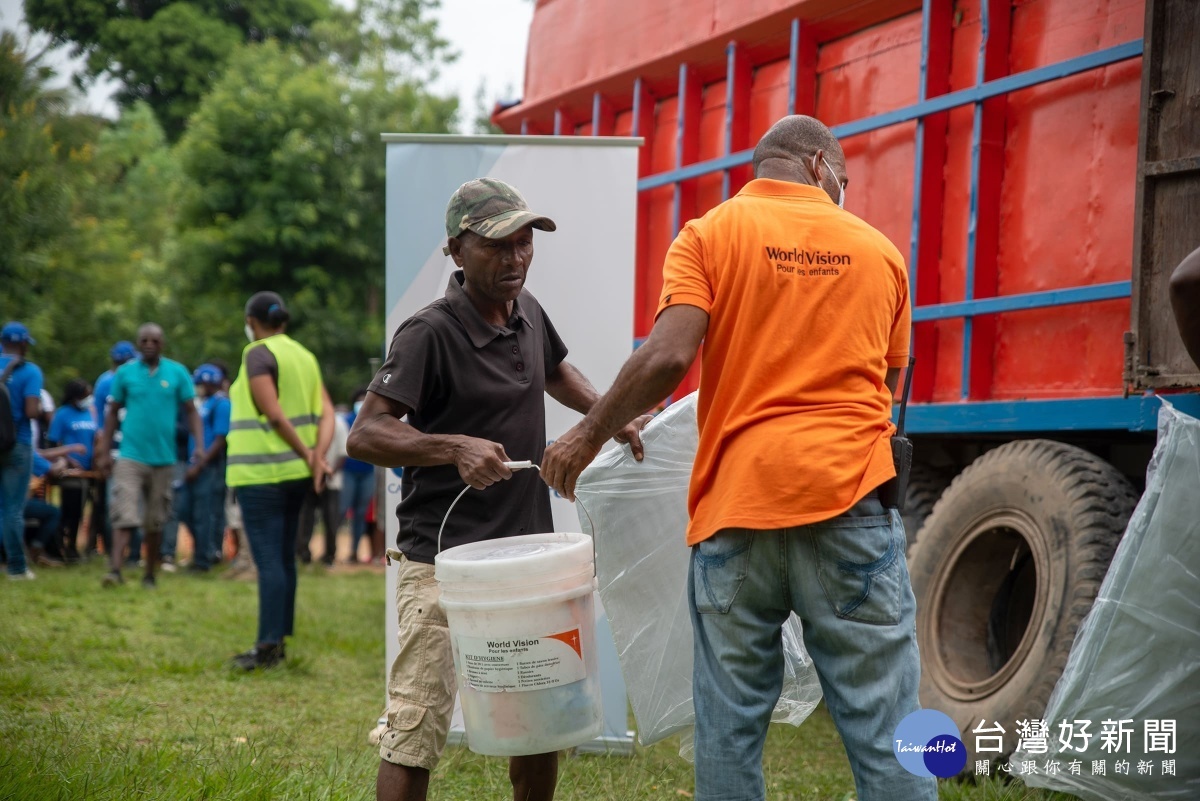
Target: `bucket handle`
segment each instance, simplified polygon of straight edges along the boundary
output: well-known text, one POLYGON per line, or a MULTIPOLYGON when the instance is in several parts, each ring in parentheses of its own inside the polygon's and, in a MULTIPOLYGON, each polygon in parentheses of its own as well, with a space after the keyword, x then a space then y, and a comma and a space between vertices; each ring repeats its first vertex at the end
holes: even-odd
MULTIPOLYGON (((447 510, 438 532, 436 553, 440 555, 442 534, 450 514, 457 503, 472 487, 468 484, 456 497, 447 510)), ((504 461, 504 466, 512 471, 527 469, 534 469, 540 473, 540 467, 530 460, 504 461)), ((593 567, 595 576, 597 565, 596 561, 595 525, 593 520, 581 501, 577 497, 576 502, 583 511, 590 525, 593 550, 593 567)), ((398 560, 403 553, 393 548, 387 548, 386 555, 390 560, 398 560)))

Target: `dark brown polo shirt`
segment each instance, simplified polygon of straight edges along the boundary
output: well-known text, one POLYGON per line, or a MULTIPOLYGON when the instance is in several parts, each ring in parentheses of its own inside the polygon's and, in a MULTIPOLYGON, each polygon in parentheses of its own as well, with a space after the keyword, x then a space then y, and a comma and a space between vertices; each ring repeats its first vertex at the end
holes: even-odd
MULTIPOLYGON (((445 296, 415 313, 396 330, 387 359, 368 389, 410 407, 409 423, 426 434, 462 434, 501 443, 510 459, 541 462, 546 443, 544 393, 546 376, 553 373, 566 356, 567 348, 533 295, 523 289, 504 328, 486 323, 462 289, 463 273, 458 270, 449 281, 445 296)), ((481 540, 554 530, 548 489, 535 470, 515 471, 513 477, 482 490, 470 490, 455 506, 442 536, 442 549, 481 540)), ((450 504, 465 486, 454 464, 430 467, 405 467, 402 483, 397 547, 413 561, 433 563, 438 529, 450 504)))

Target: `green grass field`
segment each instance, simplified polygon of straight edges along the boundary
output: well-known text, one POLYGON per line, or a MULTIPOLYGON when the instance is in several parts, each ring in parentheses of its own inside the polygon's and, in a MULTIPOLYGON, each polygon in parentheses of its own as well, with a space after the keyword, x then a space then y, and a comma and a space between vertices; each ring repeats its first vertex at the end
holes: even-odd
MULTIPOLYGON (((240 674, 225 668, 225 659, 253 643, 256 614, 255 584, 225 581, 215 576, 163 575, 157 592, 145 592, 135 580, 112 590, 100 589, 101 565, 38 571, 38 581, 0 584, 0 797, 19 801, 166 799, 372 799, 378 756, 366 738, 384 704, 384 577, 379 571, 301 568, 297 629, 286 666, 262 673, 240 674)), ((589 799, 687 799, 692 793, 691 766, 677 756, 678 742, 669 740, 626 757, 579 755, 562 760, 557 798, 566 801, 589 799)), ((853 799, 853 784, 842 746, 822 706, 801 728, 773 727, 765 760, 769 799, 853 799)), ((462 748, 450 748, 433 779, 431 799, 485 801, 510 797, 505 760, 477 756, 462 748)), ((957 801, 1046 801, 1069 798, 995 780, 981 784, 942 782, 940 797, 957 801)))

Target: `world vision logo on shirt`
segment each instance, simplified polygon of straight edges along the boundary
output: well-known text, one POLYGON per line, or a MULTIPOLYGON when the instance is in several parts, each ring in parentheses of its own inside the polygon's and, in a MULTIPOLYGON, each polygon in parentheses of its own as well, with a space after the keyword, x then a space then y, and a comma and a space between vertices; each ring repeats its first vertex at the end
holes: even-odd
POLYGON ((834 253, 830 251, 804 250, 796 248, 787 249, 769 246, 765 246, 766 253, 776 272, 801 276, 834 277, 840 275, 839 266, 850 266, 852 262, 850 255, 834 253))

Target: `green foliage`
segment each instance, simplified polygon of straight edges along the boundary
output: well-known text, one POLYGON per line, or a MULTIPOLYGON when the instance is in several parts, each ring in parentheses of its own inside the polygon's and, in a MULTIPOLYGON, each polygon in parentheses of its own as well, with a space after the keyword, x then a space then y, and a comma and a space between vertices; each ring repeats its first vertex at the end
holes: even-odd
POLYGON ((34 251, 35 245, 51 237, 68 223, 69 191, 63 184, 62 153, 53 134, 53 126, 60 116, 64 103, 63 94, 47 91, 44 84, 53 77, 52 71, 40 63, 40 55, 28 56, 13 31, 0 31, 0 210, 0 273, 8 293, 16 293, 15 302, 27 297, 26 284, 43 266, 34 251))
POLYGON ((309 62, 273 42, 244 47, 232 57, 229 68, 198 109, 177 151, 187 179, 179 220, 182 231, 176 263, 188 277, 190 297, 214 293, 230 299, 224 318, 203 334, 223 341, 240 338, 243 299, 257 290, 270 288, 286 297, 294 317, 290 331, 319 355, 335 397, 342 398, 369 377, 368 359, 381 351, 382 335, 384 151, 378 135, 385 130, 447 131, 456 110, 454 101, 437 98, 383 70, 351 76, 330 61, 309 62))
POLYGON ((127 106, 141 100, 149 104, 172 140, 182 133, 189 117, 239 43, 274 39, 285 42, 305 40, 313 24, 331 15, 328 0, 255 0, 251 2, 226 2, 222 0, 187 0, 179 2, 156 0, 122 3, 105 0, 25 0, 25 14, 32 29, 49 33, 57 44, 72 44, 74 54, 87 54, 87 78, 94 79, 107 73, 123 82, 116 101, 127 106))
POLYGON ((56 395, 66 381, 79 376, 91 381, 108 365, 107 350, 115 339, 132 339, 137 325, 144 320, 181 320, 172 305, 177 282, 163 255, 171 248, 175 201, 181 176, 155 117, 147 106, 141 104, 128 111, 116 125, 106 129, 98 119, 61 117, 47 129, 62 162, 39 170, 58 182, 66 209, 45 236, 27 245, 17 258, 27 268, 13 272, 12 289, 0 302, 3 318, 23 319, 39 341, 30 356, 46 370, 48 388, 56 395))
POLYGON ((0 277, 6 290, 0 297, 0 318, 26 321, 39 341, 30 357, 46 367, 49 388, 57 392, 65 380, 84 374, 78 367, 103 365, 106 346, 90 345, 107 315, 95 306, 97 298, 120 297, 119 274, 95 270, 92 252, 80 259, 78 249, 88 240, 96 240, 97 217, 87 208, 102 121, 93 118, 65 116, 65 95, 44 88, 54 73, 39 63, 39 55, 29 56, 12 32, 1 32, 0 37, 0 277))
POLYGON ((0 33, 0 281, 0 318, 24 320, 39 340, 31 355, 47 372, 47 385, 55 395, 70 377, 93 378, 108 366, 107 350, 116 339, 132 339, 138 324, 153 319, 165 328, 168 355, 192 367, 215 356, 237 365, 244 344, 242 307, 248 294, 267 287, 283 293, 293 314, 292 333, 319 355, 334 398, 342 399, 369 379, 369 359, 381 354, 383 339, 384 131, 447 132, 457 112, 456 101, 427 94, 422 85, 450 55, 428 14, 434 0, 364 0, 353 9, 329 6, 328 0, 274 0, 245 4, 211 0, 119 4, 102 0, 29 0, 30 22, 89 55, 90 73, 111 72, 125 79, 122 114, 117 122, 69 114, 65 94, 46 89, 51 73, 12 33, 0 33))

